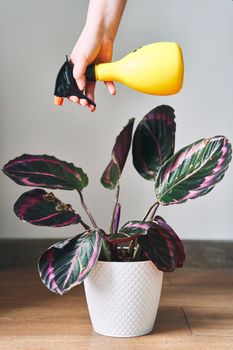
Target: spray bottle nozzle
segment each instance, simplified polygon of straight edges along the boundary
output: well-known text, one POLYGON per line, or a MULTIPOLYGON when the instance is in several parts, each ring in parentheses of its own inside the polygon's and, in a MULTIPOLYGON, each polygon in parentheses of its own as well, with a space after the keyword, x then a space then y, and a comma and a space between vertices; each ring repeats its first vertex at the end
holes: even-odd
POLYGON ((64 97, 75 96, 79 97, 81 99, 85 99, 91 105, 96 106, 96 104, 90 99, 79 89, 77 84, 73 76, 73 64, 69 61, 67 56, 66 55, 66 60, 59 71, 56 80, 54 94, 55 95, 54 102, 57 105, 62 105, 64 98, 64 97))

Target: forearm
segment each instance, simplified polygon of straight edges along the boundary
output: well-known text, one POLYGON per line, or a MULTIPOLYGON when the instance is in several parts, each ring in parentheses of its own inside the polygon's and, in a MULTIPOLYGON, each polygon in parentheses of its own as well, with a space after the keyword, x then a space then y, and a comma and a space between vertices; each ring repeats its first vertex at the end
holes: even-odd
MULTIPOLYGON (((74 65, 73 74, 78 86, 80 90, 85 90, 87 96, 92 100, 94 100, 94 96, 95 82, 86 82, 85 74, 87 66, 92 63, 106 63, 111 61, 112 57, 113 44, 127 0, 90 0, 88 10, 86 22, 81 34, 73 49, 70 57, 71 61, 74 65)), ((116 92, 113 82, 105 82, 110 94, 114 95, 116 92)), ((78 100, 76 96, 71 96, 70 100, 86 106, 87 104, 86 100, 78 100)), ((94 111, 94 106, 89 106, 90 110, 94 111)))
POLYGON ((87 18, 85 26, 89 30, 97 31, 96 32, 97 35, 103 37, 108 40, 114 41, 120 21, 124 10, 125 6, 127 0, 90 0, 88 10, 87 18))

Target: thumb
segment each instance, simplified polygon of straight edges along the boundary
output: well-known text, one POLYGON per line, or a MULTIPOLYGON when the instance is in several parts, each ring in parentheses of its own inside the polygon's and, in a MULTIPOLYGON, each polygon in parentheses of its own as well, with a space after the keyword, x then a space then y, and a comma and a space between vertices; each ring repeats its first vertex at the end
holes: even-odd
POLYGON ((86 83, 86 78, 85 76, 86 68, 88 64, 88 62, 85 56, 81 56, 75 60, 73 71, 73 75, 75 79, 80 90, 84 90, 86 83))

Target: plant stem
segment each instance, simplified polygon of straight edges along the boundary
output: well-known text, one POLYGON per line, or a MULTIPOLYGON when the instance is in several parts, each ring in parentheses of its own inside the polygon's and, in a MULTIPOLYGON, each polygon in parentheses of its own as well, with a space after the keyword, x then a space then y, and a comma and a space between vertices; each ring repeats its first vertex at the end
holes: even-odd
POLYGON ((131 241, 130 241, 129 245, 128 252, 129 257, 131 257, 133 261, 134 249, 136 240, 135 239, 131 241))
POLYGON ((134 261, 138 261, 140 257, 141 252, 141 248, 139 244, 138 243, 134 252, 133 259, 134 261))
POLYGON ((86 229, 84 230, 88 230, 91 228, 81 220, 80 219, 80 224, 86 229))
POLYGON ((150 218, 150 219, 154 219, 152 218, 154 217, 157 210, 160 204, 158 201, 154 208, 154 210, 153 210, 151 215, 150 218))
POLYGON ((159 204, 159 202, 155 202, 149 209, 144 218, 143 217, 143 221, 145 221, 151 212, 154 207, 156 206, 156 211, 159 204))
POLYGON ((115 214, 119 199, 120 187, 119 183, 118 182, 117 188, 115 200, 115 203, 113 211, 111 223, 110 228, 110 234, 114 234, 117 232, 113 232, 114 222, 115 214))
MULTIPOLYGON (((160 203, 159 202, 155 202, 149 209, 144 218, 143 219, 144 222, 148 217, 150 215, 150 220, 151 218, 152 220, 158 208, 160 203), (152 212, 151 216, 150 214, 151 212, 152 212)), ((135 249, 133 257, 133 260, 136 261, 139 259, 140 259, 141 251, 142 251, 140 245, 137 243, 136 249, 135 249)))
POLYGON ((109 251, 107 242, 106 242, 104 238, 102 241, 102 252, 107 261, 112 261, 111 256, 109 251))
MULTIPOLYGON (((118 228, 114 227, 115 225, 115 214, 117 209, 119 197, 120 190, 120 186, 118 182, 116 193, 115 199, 115 203, 113 211, 112 218, 110 226, 110 234, 116 234, 118 229, 118 228)), ((111 250, 113 257, 114 261, 118 261, 119 260, 117 244, 113 244, 115 245, 112 245, 111 250)))
POLYGON ((91 213, 87 207, 84 201, 83 196, 80 190, 77 189, 77 191, 79 194, 81 202, 82 205, 89 218, 91 222, 94 227, 94 228, 98 228, 98 227, 91 213))

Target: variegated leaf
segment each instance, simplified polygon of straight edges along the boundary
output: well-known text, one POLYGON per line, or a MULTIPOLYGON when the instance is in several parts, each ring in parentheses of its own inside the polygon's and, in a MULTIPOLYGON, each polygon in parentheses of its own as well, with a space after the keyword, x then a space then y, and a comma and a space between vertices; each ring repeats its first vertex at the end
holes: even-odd
POLYGON ((34 225, 43 226, 61 227, 73 224, 77 224, 80 222, 81 218, 73 209, 70 204, 62 203, 59 199, 55 197, 53 193, 48 193, 41 189, 35 189, 26 192, 19 197, 14 206, 14 212, 21 220, 25 221, 34 225))
POLYGON ((126 224, 122 226, 117 234, 108 235, 106 236, 106 240, 111 243, 121 243, 129 241, 143 235, 147 234, 150 227, 147 222, 141 221, 130 221, 126 223, 126 224))
POLYGON ((134 118, 132 118, 117 137, 114 147, 112 151, 112 158, 110 162, 106 168, 101 178, 101 182, 105 188, 111 189, 115 189, 118 183, 126 161, 129 151, 131 143, 133 126, 134 122, 134 118))
POLYGON ((173 271, 177 267, 182 267, 185 257, 184 248, 182 242, 172 228, 161 218, 157 216, 154 220, 146 222, 150 227, 148 231, 147 235, 138 237, 138 242, 140 246, 149 259, 155 264, 158 269, 165 272, 169 272, 173 271))
POLYGON ((174 109, 171 107, 166 105, 162 105, 155 108, 146 115, 138 125, 134 135, 132 152, 133 154, 133 162, 134 166, 141 176, 148 180, 154 180, 158 171, 164 162, 173 155, 174 151, 176 125, 174 120, 175 118, 174 109))
POLYGON ((173 244, 176 250, 176 266, 177 268, 182 267, 185 260, 185 254, 184 247, 182 242, 175 232, 166 222, 162 217, 158 216, 157 216, 152 220, 156 222, 158 222, 157 223, 161 229, 162 229, 170 235, 170 238, 173 242, 173 244))
POLYGON ((101 250, 103 231, 100 229, 93 229, 73 238, 58 242, 45 251, 40 258, 38 266, 41 279, 48 289, 56 293, 61 295, 68 291, 75 286, 81 283, 88 275, 94 267, 98 259, 101 250))
POLYGON ((155 184, 155 191, 157 199, 162 205, 166 205, 182 203, 189 199, 195 198, 204 195, 213 189, 213 188, 223 177, 228 167, 232 154, 232 150, 231 145, 227 139, 223 136, 217 136, 207 139, 202 139, 183 148, 172 156, 161 168, 157 176, 155 184))
POLYGON ((71 163, 69 163, 60 160, 52 156, 44 155, 32 155, 25 154, 8 162, 3 168, 3 172, 18 184, 26 186, 41 187, 55 189, 73 190, 76 189, 81 190, 88 185, 88 178, 81 168, 78 168, 71 163))

